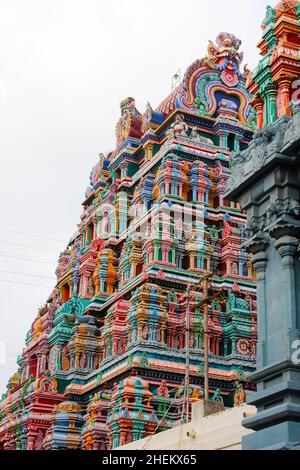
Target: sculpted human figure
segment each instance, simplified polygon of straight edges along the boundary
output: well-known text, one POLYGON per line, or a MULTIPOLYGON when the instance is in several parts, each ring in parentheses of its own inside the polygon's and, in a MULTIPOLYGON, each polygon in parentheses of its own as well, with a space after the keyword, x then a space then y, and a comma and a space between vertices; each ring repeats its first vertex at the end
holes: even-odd
POLYGON ((148 325, 149 324, 145 323, 143 329, 142 335, 144 340, 147 340, 148 339, 149 329, 148 325))
POLYGON ((85 352, 83 352, 81 356, 80 363, 80 367, 81 369, 85 369, 86 368, 87 360, 87 356, 85 352))
POLYGON ((237 382, 236 383, 236 391, 234 395, 234 402, 235 406, 239 407, 245 403, 246 396, 243 385, 241 383, 237 382))
POLYGON ((126 139, 127 136, 130 128, 131 121, 131 117, 130 110, 128 109, 124 109, 122 112, 121 118, 122 130, 122 135, 123 139, 126 139))
POLYGON ((184 117, 182 114, 178 114, 175 118, 174 123, 173 122, 170 128, 170 130, 166 133, 171 137, 175 137, 179 136, 184 137, 188 137, 187 133, 189 129, 188 125, 184 122, 184 117))
POLYGON ((99 359, 97 354, 95 354, 93 362, 93 367, 95 370, 98 369, 99 363, 99 359))

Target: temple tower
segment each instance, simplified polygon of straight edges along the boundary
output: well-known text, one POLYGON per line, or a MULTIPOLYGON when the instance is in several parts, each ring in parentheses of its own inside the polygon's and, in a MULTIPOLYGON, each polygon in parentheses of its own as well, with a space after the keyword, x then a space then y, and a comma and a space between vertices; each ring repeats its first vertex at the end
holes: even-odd
POLYGON ((48 449, 108 449, 177 425, 191 415, 189 404, 203 395, 205 348, 209 356, 209 398, 230 407, 238 404, 256 388, 247 378, 255 371, 257 334, 256 289, 250 255, 241 247, 246 238, 246 216, 238 204, 225 198, 225 187, 230 174, 230 151, 245 150, 251 141, 256 124, 256 113, 250 103, 251 96, 246 87, 246 70, 242 70, 241 40, 231 33, 223 32, 208 46, 206 54, 188 67, 183 79, 155 109, 149 104, 142 114, 131 96, 120 103, 120 117, 116 126, 116 145, 112 152, 104 156, 100 153, 98 162, 92 170, 80 220, 75 232, 59 256, 56 286, 28 332, 24 350, 18 361, 19 368, 0 404, 0 445, 10 448, 19 447, 27 432, 30 448, 36 436, 38 445, 48 449), (48 403, 41 427, 37 410, 34 427, 43 434, 35 436, 30 409, 43 410, 40 395, 32 394, 41 376, 56 381, 56 392, 39 391, 48 403), (208 277, 209 290, 203 287, 203 279, 208 277), (211 299, 206 310, 206 289, 211 299), (208 316, 208 332, 204 327, 208 316))
POLYGON ((258 45, 263 57, 260 61, 258 66, 252 74, 249 70, 248 77, 247 88, 253 96, 252 103, 257 112, 259 128, 274 122, 281 116, 291 115, 290 104, 293 92, 297 91, 293 84, 298 78, 300 73, 299 52, 300 41, 299 36, 300 32, 299 19, 299 4, 297 0, 280 1, 274 8, 268 5, 266 16, 262 24, 263 35, 261 40, 258 45))

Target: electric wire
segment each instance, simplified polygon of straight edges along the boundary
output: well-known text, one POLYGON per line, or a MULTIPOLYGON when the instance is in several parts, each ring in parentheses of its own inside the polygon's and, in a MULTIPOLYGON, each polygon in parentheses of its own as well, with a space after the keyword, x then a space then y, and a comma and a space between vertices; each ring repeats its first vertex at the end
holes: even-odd
POLYGON ((12 254, 0 253, 0 257, 11 259, 26 261, 34 263, 44 264, 51 265, 57 265, 57 261, 56 263, 54 262, 40 259, 27 257, 23 257, 15 254, 12 254))
POLYGON ((37 251, 42 250, 48 249, 48 247, 44 246, 45 247, 40 246, 36 246, 25 244, 14 242, 9 241, 5 240, 0 240, 0 244, 15 246, 22 248, 37 250, 37 251))
POLYGON ((26 236, 26 237, 42 239, 52 241, 59 243, 65 243, 62 240, 46 236, 29 233, 18 231, 12 230, 10 229, 0 228, 0 231, 3 232, 12 233, 18 235, 26 236))
POLYGON ((38 284, 24 282, 18 281, 12 281, 5 279, 0 279, 0 282, 12 284, 24 285, 29 286, 45 288, 49 289, 53 289, 53 286, 49 286, 38 284))
POLYGON ((57 280, 53 277, 52 277, 40 275, 29 273, 20 272, 16 271, 6 270, 0 269, 0 272, 12 274, 21 275, 31 277, 39 278, 44 279, 48 279, 53 281, 57 280))
MULTIPOLYGON (((154 434, 150 435, 145 442, 142 448, 142 451, 146 449, 147 444, 149 444, 154 436, 155 436, 157 431, 160 427, 164 420, 168 414, 172 406, 176 406, 174 403, 179 397, 180 393, 181 393, 183 388, 185 393, 185 379, 184 379, 179 387, 172 390, 169 392, 172 393, 173 391, 177 391, 174 397, 171 401, 163 416, 157 425, 154 431, 154 434)), ((183 402, 183 406, 184 408, 185 401, 184 399, 183 402)), ((181 404, 180 402, 177 406, 178 408, 181 404)))

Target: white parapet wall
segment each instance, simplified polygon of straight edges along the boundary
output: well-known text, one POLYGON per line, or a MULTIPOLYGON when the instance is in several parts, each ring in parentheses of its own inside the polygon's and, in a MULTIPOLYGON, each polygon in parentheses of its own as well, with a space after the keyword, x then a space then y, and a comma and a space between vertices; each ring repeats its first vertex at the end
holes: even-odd
POLYGON ((242 441, 242 437, 254 432, 243 427, 242 422, 245 417, 256 415, 256 408, 248 405, 232 408, 207 417, 203 417, 203 405, 201 401, 193 405, 192 421, 185 425, 179 426, 169 430, 118 448, 117 450, 241 450, 242 441))

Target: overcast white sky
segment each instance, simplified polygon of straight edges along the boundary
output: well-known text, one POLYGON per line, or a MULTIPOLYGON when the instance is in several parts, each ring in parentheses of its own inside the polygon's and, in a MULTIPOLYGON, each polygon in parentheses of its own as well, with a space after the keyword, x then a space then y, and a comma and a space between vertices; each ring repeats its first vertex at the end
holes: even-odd
POLYGON ((0 0, 0 151, 1 159, 0 182, 1 213, 0 228, 0 392, 4 392, 7 379, 16 370, 15 361, 23 346, 26 332, 30 327, 38 308, 46 299, 54 283, 54 271, 59 252, 64 247, 79 221, 81 206, 91 168, 97 161, 99 152, 113 149, 115 141, 114 132, 119 113, 119 101, 128 96, 135 97, 139 110, 144 111, 147 100, 155 107, 170 93, 172 75, 180 68, 184 71, 194 60, 205 55, 209 38, 214 40, 220 31, 229 31, 242 39, 245 62, 254 68, 259 58, 256 45, 261 36, 260 26, 265 14, 267 0, 215 0, 211 2, 202 0, 38 0, 0 0), (3 362, 3 344, 6 351, 6 358, 3 362))

